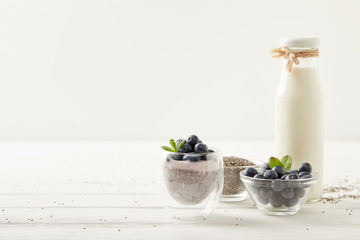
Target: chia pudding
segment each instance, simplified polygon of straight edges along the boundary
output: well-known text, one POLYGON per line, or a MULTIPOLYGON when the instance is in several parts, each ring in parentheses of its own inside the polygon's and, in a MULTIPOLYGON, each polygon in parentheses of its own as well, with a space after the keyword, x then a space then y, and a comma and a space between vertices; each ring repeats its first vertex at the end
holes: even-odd
POLYGON ((224 183, 222 195, 224 196, 228 196, 237 195, 242 193, 246 191, 245 187, 243 183, 240 178, 240 172, 246 169, 247 166, 255 166, 256 164, 246 159, 241 158, 232 156, 228 157, 224 157, 223 159, 224 167, 224 183))
POLYGON ((214 189, 214 188, 219 176, 219 162, 210 160, 204 161, 198 161, 194 162, 190 161, 177 161, 171 160, 164 163, 163 173, 165 181, 164 181, 169 193, 173 199, 180 203, 184 205, 195 205, 200 203, 207 198, 214 189))
POLYGON ((221 195, 223 184, 223 163, 221 153, 218 149, 210 148, 196 135, 191 135, 186 139, 169 139, 170 146, 160 146, 165 151, 161 159, 159 168, 160 192, 163 198, 166 209, 171 216, 177 218, 203 218, 209 215, 216 207, 221 195))

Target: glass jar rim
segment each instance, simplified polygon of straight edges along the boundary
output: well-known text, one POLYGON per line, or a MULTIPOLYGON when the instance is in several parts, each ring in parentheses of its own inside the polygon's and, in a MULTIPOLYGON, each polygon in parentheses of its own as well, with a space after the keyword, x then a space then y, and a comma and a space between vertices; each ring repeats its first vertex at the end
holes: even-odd
POLYGON ((165 151, 166 153, 171 154, 181 155, 196 156, 202 156, 206 154, 216 154, 220 153, 220 150, 216 148, 210 147, 207 148, 214 151, 213 152, 197 153, 193 152, 187 153, 175 152, 171 152, 165 151))
POLYGON ((241 169, 249 167, 258 168, 262 167, 261 166, 260 164, 254 164, 256 165, 251 165, 237 166, 225 166, 225 165, 223 166, 225 170, 225 168, 237 169, 241 169))

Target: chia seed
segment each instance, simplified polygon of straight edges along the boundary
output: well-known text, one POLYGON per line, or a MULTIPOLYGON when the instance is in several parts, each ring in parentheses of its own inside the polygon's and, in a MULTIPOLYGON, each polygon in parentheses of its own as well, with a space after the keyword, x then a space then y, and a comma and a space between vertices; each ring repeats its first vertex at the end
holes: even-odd
POLYGON ((203 171, 188 169, 168 167, 165 164, 164 170, 165 184, 171 196, 178 202, 185 205, 195 205, 200 203, 208 197, 213 190, 218 177, 218 170, 208 171, 203 171))
POLYGON ((245 191, 245 187, 240 178, 240 172, 246 169, 247 166, 255 166, 256 164, 248 160, 241 158, 232 156, 230 157, 225 157, 223 158, 224 168, 224 183, 222 195, 236 195, 241 193, 245 191))

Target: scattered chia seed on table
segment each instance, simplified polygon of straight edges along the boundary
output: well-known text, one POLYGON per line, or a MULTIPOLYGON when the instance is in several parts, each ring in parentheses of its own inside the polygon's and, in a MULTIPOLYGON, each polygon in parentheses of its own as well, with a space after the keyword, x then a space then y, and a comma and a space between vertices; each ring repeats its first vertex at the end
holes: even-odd
POLYGON ((326 203, 330 203, 335 204, 342 200, 347 199, 359 200, 360 198, 360 180, 358 177, 354 177, 350 178, 346 177, 344 178, 336 179, 336 181, 333 180, 332 182, 324 186, 322 200, 324 204, 326 203))
POLYGON ((245 186, 244 185, 240 179, 240 173, 241 171, 246 169, 247 166, 255 166, 256 164, 248 160, 242 158, 231 156, 229 157, 225 157, 223 158, 224 168, 224 185, 222 194, 225 195, 235 195, 240 193, 245 190, 245 186))

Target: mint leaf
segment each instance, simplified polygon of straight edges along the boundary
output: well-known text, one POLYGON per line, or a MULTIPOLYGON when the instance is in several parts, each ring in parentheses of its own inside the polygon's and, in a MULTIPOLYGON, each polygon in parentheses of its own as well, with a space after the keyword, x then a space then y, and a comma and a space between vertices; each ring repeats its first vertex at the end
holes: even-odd
POLYGON ((281 161, 277 158, 275 157, 271 157, 269 160, 269 164, 271 168, 275 167, 276 166, 280 166, 284 168, 284 166, 281 161))
POLYGON ((292 162, 292 157, 288 155, 284 156, 281 160, 282 165, 283 164, 285 171, 289 171, 291 170, 292 162))
POLYGON ((178 146, 178 148, 176 150, 178 153, 179 151, 185 142, 185 140, 183 140, 178 146))
POLYGON ((176 153, 177 147, 176 149, 176 144, 174 140, 175 139, 170 139, 169 142, 172 147, 176 153))
POLYGON ((171 152, 175 152, 173 149, 167 146, 162 146, 161 148, 167 151, 171 152))

